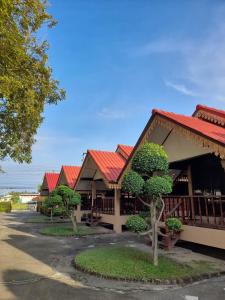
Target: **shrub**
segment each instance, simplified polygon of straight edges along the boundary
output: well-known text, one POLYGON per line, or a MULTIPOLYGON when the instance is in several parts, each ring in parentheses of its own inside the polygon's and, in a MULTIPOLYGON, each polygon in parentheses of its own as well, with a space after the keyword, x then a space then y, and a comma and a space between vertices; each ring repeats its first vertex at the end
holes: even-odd
POLYGON ((169 231, 180 231, 182 227, 182 223, 179 219, 175 218, 168 218, 165 223, 166 223, 166 227, 167 226, 169 231))
POLYGON ((54 207, 53 210, 53 216, 64 216, 66 213, 66 211, 64 207, 54 207))
POLYGON ((26 203, 12 203, 12 210, 28 210, 28 204, 26 203))
POLYGON ((0 212, 7 212, 5 213, 11 212, 12 207, 11 206, 11 202, 0 202, 0 212))
POLYGON ((122 190, 135 195, 140 195, 142 192, 144 183, 144 179, 136 172, 131 170, 126 174, 125 175, 123 181, 122 190))
POLYGON ((135 155, 132 161, 132 169, 138 173, 143 175, 144 176, 151 176, 153 172, 157 171, 161 171, 166 172, 168 169, 168 157, 162 146, 152 143, 145 143, 140 149, 136 151, 135 155))
POLYGON ((172 187, 171 180, 167 178, 169 178, 169 176, 162 176, 164 177, 158 176, 153 176, 145 182, 144 187, 144 191, 147 195, 154 196, 158 196, 162 194, 168 194, 172 192, 172 187))
POLYGON ((146 220, 139 216, 130 216, 127 221, 126 224, 127 228, 131 231, 136 232, 142 232, 147 229, 148 226, 146 220))

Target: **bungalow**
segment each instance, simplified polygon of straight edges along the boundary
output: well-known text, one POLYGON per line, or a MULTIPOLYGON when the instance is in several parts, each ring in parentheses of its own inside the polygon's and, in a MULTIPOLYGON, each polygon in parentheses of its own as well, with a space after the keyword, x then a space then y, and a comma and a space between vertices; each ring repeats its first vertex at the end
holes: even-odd
POLYGON ((169 216, 179 217, 184 223, 181 239, 188 241, 225 249, 225 123, 225 111, 203 106, 198 104, 192 117, 154 109, 151 117, 134 148, 120 145, 115 152, 89 150, 86 156, 75 184, 75 190, 88 192, 91 196, 93 213, 101 217, 101 221, 112 224, 114 229, 119 234, 129 215, 138 213, 144 209, 137 199, 132 199, 127 195, 121 192, 121 186, 124 174, 129 170, 132 158, 136 150, 145 142, 151 142, 163 145, 168 155, 171 170, 174 180, 174 186, 172 194, 164 197, 166 207, 163 215, 162 222, 169 216))
POLYGON ((40 195, 43 196, 48 196, 55 188, 59 177, 59 173, 45 173, 44 176, 43 181, 41 187, 40 195))
POLYGON ((67 166, 63 165, 61 168, 61 171, 60 171, 56 186, 63 185, 65 185, 71 188, 73 188, 75 182, 79 173, 80 169, 80 167, 78 166, 67 166))
POLYGON ((180 218, 184 223, 181 239, 187 241, 193 242, 225 249, 225 141, 225 111, 212 108, 200 105, 197 105, 196 109, 192 116, 186 116, 160 110, 154 109, 151 117, 140 137, 131 155, 119 176, 117 184, 120 188, 124 173, 129 169, 132 158, 136 150, 145 142, 153 142, 164 146, 169 158, 171 172, 174 173, 174 186, 172 194, 164 198, 166 206, 162 220, 163 222, 167 216, 174 216, 180 218))
MULTIPOLYGON (((76 182, 73 188, 82 195, 86 194, 91 200, 91 205, 94 216, 101 218, 101 222, 112 224, 115 231, 117 232, 121 232, 120 203, 120 190, 117 189, 117 181, 120 174, 125 165, 126 162, 134 147, 119 144, 115 152, 91 150, 88 150, 76 182)), ((76 212, 77 221, 80 221, 83 210, 79 206, 76 212)))

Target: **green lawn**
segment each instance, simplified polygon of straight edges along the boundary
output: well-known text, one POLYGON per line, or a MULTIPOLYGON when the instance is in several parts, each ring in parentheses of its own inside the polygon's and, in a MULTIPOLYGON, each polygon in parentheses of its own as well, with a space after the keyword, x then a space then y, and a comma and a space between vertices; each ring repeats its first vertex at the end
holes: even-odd
MULTIPOLYGON (((26 222, 31 223, 46 223, 51 222, 50 217, 44 216, 37 216, 30 218, 26 219, 26 222)), ((54 223, 54 218, 53 221, 54 223)))
POLYGON ((95 229, 84 225, 79 225, 78 227, 78 231, 76 232, 73 231, 72 225, 57 225, 53 226, 49 226, 42 229, 41 230, 40 232, 45 235, 56 236, 75 236, 73 235, 79 236, 83 236, 97 233, 95 229))
POLYGON ((107 277, 121 279, 147 281, 153 279, 173 279, 184 278, 188 276, 199 275, 203 273, 207 273, 214 270, 210 263, 201 261, 193 263, 189 265, 183 265, 163 256, 159 256, 159 266, 157 267, 153 266, 149 253, 138 250, 138 249, 126 247, 111 246, 109 247, 104 247, 86 250, 75 256, 75 264, 79 267, 86 271, 107 277))

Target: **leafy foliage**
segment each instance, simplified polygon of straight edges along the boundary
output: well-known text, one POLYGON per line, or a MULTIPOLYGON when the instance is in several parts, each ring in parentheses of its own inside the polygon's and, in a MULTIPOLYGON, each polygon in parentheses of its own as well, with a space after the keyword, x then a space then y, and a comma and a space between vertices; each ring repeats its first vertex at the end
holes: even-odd
POLYGON ((145 194, 149 196, 158 197, 162 194, 168 194, 172 192, 172 188, 171 181, 168 177, 170 176, 160 177, 162 176, 154 176, 145 181, 144 188, 144 190, 145 194))
POLYGON ((9 201, 5 202, 0 202, 0 212, 7 212, 5 213, 11 212, 12 206, 11 207, 11 202, 9 201))
POLYGON ((0 103, 0 160, 7 156, 18 162, 31 162, 31 146, 35 142, 34 136, 43 119, 42 114, 46 103, 55 103, 65 98, 65 91, 59 88, 59 82, 52 78, 52 69, 47 65, 48 59, 47 53, 48 47, 47 41, 38 42, 38 30, 44 26, 53 27, 56 23, 51 16, 46 12, 47 4, 47 0, 1 0, 0 5, 0 103))
POLYGON ((131 231, 136 232, 142 232, 147 229, 148 225, 145 220, 145 219, 139 216, 130 216, 127 221, 126 223, 126 227, 131 231))
POLYGON ((142 194, 144 183, 144 179, 136 172, 132 170, 125 174, 123 181, 122 188, 122 189, 127 192, 136 195, 138 195, 142 194))
POLYGON ((75 207, 75 206, 80 204, 81 202, 81 198, 80 194, 76 192, 70 188, 66 186, 62 185, 60 185, 53 191, 53 195, 54 194, 61 196, 62 199, 64 203, 64 205, 70 209, 75 207))
POLYGON ((182 222, 177 218, 168 218, 165 223, 166 223, 166 227, 167 226, 169 231, 173 232, 173 231, 177 232, 181 230, 182 226, 182 222))
POLYGON ((55 190, 54 189, 48 198, 44 201, 44 205, 43 209, 45 210, 50 208, 53 214, 53 215, 58 216, 65 216, 65 215, 71 218, 72 221, 75 225, 76 221, 74 215, 74 210, 77 205, 81 204, 81 198, 80 194, 68 187, 63 185, 59 185, 55 190))
POLYGON ((146 143, 136 152, 134 157, 132 161, 132 170, 136 171, 138 173, 143 176, 148 176, 146 177, 152 176, 153 172, 160 171, 164 172, 165 174, 168 169, 168 159, 167 155, 162 146, 161 146, 157 144, 150 143, 146 143))

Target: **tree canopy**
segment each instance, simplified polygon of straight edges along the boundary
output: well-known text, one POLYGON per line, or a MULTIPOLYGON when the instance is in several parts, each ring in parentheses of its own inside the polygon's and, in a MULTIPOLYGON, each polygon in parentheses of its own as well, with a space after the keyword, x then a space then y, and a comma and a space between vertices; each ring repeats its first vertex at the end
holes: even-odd
POLYGON ((14 160, 20 162, 31 162, 31 149, 32 145, 35 141, 34 137, 43 119, 42 114, 46 103, 55 103, 65 98, 65 91, 59 88, 59 82, 52 77, 52 70, 48 65, 48 54, 47 56, 48 45, 47 41, 39 41, 38 35, 39 31, 43 26, 50 27, 54 26, 56 23, 52 17, 47 11, 47 2, 44 0, 1 0, 0 3, 0 160, 8 156, 14 160))

